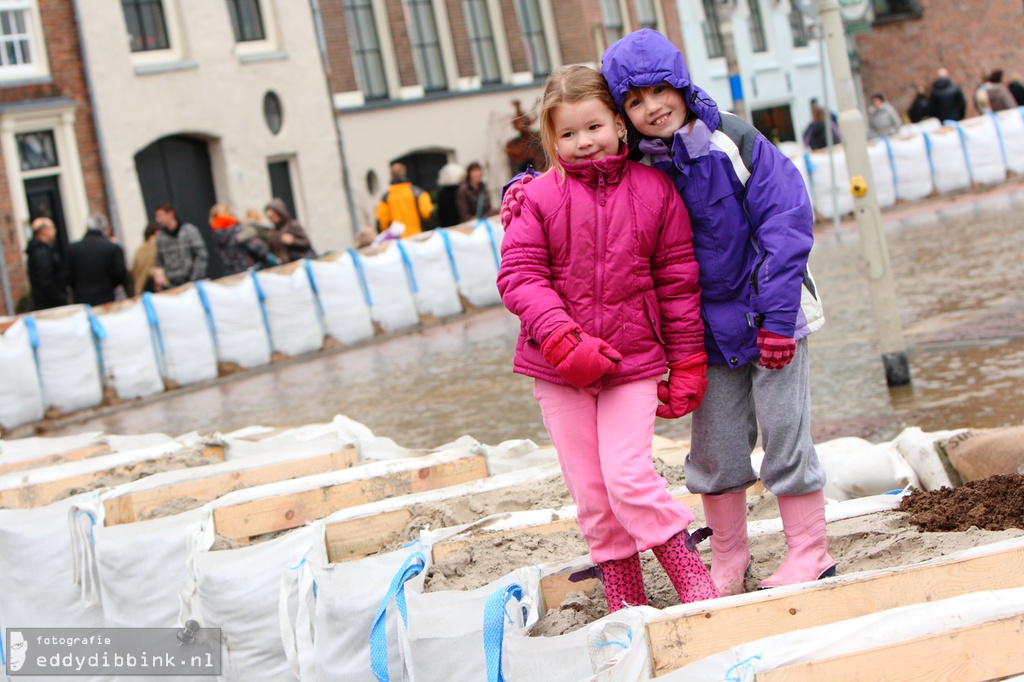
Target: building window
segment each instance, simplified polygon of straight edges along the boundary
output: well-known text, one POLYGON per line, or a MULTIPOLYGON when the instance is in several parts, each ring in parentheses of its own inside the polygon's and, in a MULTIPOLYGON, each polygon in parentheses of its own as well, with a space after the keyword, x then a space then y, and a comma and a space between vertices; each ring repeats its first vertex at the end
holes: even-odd
POLYGON ((716 0, 703 0, 705 20, 703 26, 705 41, 707 49, 707 54, 709 58, 718 58, 723 56, 724 52, 716 5, 716 0))
POLYGON ((262 14, 260 7, 260 0, 227 0, 228 8, 236 42, 260 41, 266 38, 262 14))
POLYGON ((750 19, 749 23, 752 51, 756 53, 767 51, 767 42, 765 36, 763 21, 760 6, 758 0, 749 0, 749 13, 750 19))
POLYGON ((606 45, 610 45, 622 38, 625 34, 625 28, 620 5, 618 0, 601 0, 601 9, 605 32, 606 45))
POLYGON ((653 0, 636 0, 635 5, 638 27, 643 28, 658 29, 658 24, 657 11, 653 0))
POLYGON ((466 16, 467 30, 476 71, 481 83, 487 84, 500 82, 500 73, 494 35, 489 11, 486 0, 464 0, 464 12, 466 16))
POLYGON ((0 11, 0 46, 2 46, 2 55, 0 55, 0 64, 6 68, 33 64, 35 59, 32 42, 32 35, 29 23, 28 2, 14 3, 3 3, 0 7, 11 7, 0 11))
POLYGON ((272 134, 277 135, 281 130, 283 123, 283 108, 279 97, 273 91, 269 91, 264 95, 263 106, 263 111, 265 122, 272 134))
POLYGON ((355 63, 357 78, 365 100, 386 99, 388 94, 383 57, 376 27, 372 0, 344 0, 344 8, 349 39, 355 63))
POLYGON ((547 76, 551 69, 551 62, 547 47, 542 16, 538 0, 518 0, 516 6, 518 10, 521 32, 525 44, 527 57, 533 75, 538 79, 547 76))
POLYGON ((162 0, 122 0, 122 5, 130 37, 131 51, 138 52, 169 49, 170 45, 164 13, 162 0))
POLYGON ((789 21, 792 35, 793 47, 806 47, 809 43, 809 31, 801 8, 798 2, 795 1, 791 3, 791 11, 789 14, 789 21))
POLYGON ((29 171, 57 167, 59 163, 53 130, 45 130, 19 134, 15 135, 18 149, 21 171, 29 171))
POLYGON ((921 17, 922 12, 919 0, 873 0, 873 7, 875 15, 875 21, 879 22, 897 21, 905 19, 921 17))
POLYGON ((405 0, 409 13, 409 25, 410 37, 421 84, 426 92, 445 90, 447 85, 439 37, 431 0, 405 0))

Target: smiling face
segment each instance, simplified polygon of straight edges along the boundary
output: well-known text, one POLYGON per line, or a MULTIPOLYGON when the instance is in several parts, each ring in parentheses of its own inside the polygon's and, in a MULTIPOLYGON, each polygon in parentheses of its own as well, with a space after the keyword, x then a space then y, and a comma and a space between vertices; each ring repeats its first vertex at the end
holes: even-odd
POLYGON ((559 158, 566 163, 578 163, 588 160, 598 160, 618 152, 621 137, 625 134, 625 126, 620 116, 612 112, 605 103, 597 99, 586 99, 575 103, 562 103, 554 109, 551 120, 554 134, 555 150, 559 158))
POLYGON ((640 134, 652 138, 669 138, 685 124, 688 114, 688 110, 682 96, 677 89, 666 83, 648 87, 631 89, 623 103, 623 108, 630 121, 640 134))

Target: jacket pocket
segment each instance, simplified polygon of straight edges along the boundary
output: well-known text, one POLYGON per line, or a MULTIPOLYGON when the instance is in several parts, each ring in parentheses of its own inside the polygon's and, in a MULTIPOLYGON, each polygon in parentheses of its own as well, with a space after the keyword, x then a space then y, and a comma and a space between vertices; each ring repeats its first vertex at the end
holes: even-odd
POLYGON ((642 301, 645 315, 658 342, 664 346, 665 344, 661 329, 661 315, 656 293, 652 290, 648 290, 643 293, 642 301))

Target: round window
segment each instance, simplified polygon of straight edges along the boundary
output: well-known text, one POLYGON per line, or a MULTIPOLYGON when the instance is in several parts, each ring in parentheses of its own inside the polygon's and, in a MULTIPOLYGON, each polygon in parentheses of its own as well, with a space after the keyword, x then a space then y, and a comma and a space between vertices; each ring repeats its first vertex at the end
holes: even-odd
POLYGON ((376 196, 379 186, 378 177, 374 170, 370 169, 367 173, 366 178, 367 191, 372 195, 376 196))
POLYGON ((273 91, 269 91, 264 95, 263 106, 263 110, 265 121, 271 132, 275 135, 279 133, 282 127, 283 121, 283 112, 281 102, 278 96, 273 91))

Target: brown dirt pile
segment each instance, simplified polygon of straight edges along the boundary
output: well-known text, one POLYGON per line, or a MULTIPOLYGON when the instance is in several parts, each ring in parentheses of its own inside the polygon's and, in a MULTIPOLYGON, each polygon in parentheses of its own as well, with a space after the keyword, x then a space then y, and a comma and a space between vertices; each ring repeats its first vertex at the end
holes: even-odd
POLYGON ((899 510, 910 514, 910 522, 916 524, 921 531, 944 532, 966 531, 973 526, 985 530, 998 531, 1010 528, 1024 529, 1024 476, 1017 474, 1005 474, 967 482, 962 486, 954 488, 944 487, 938 490, 929 492, 916 490, 902 501, 899 510))

